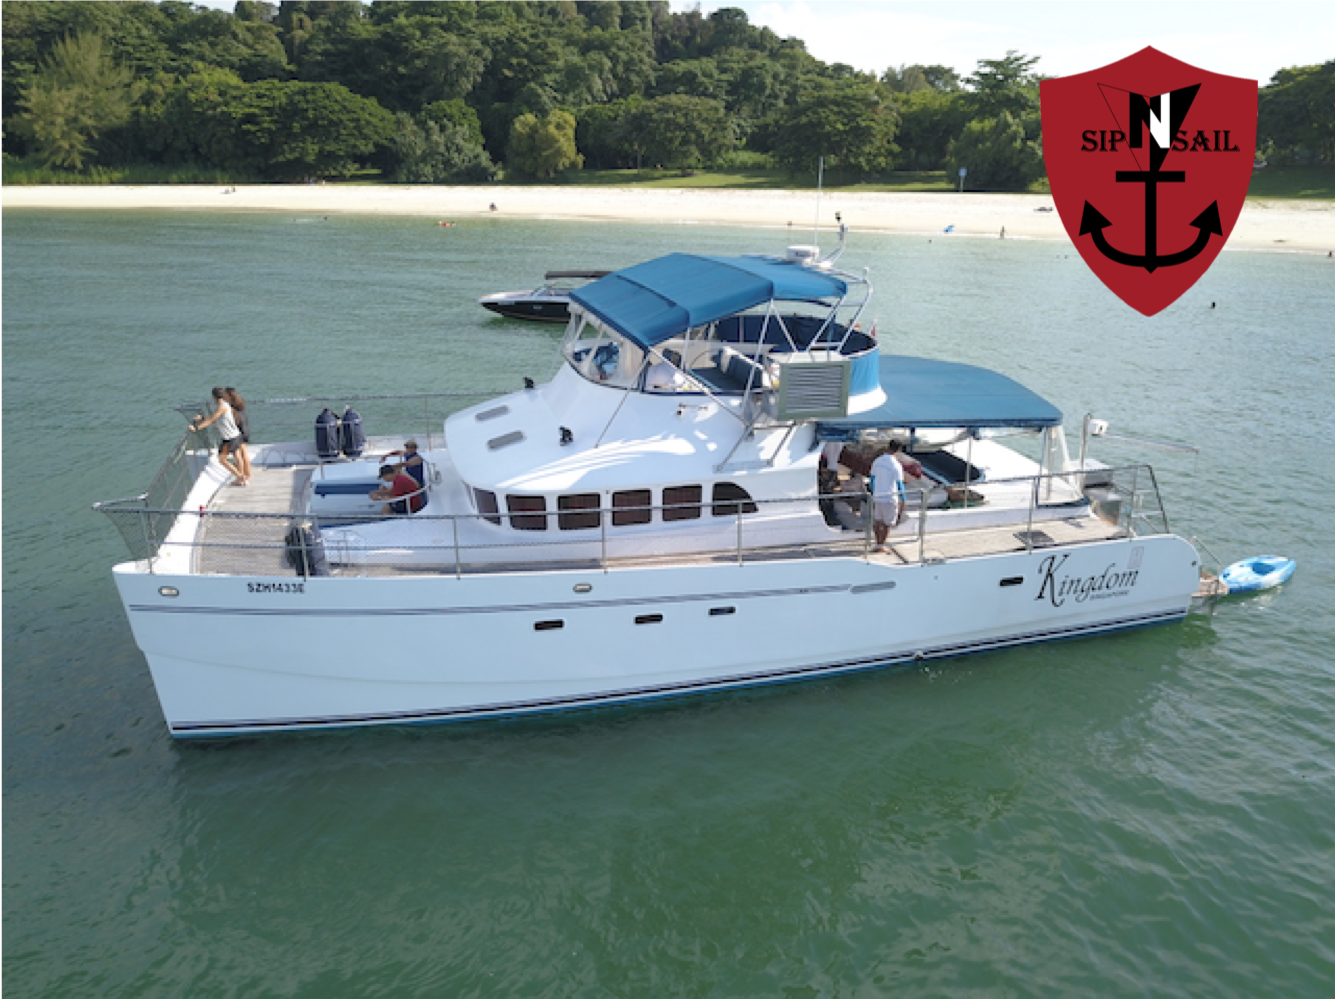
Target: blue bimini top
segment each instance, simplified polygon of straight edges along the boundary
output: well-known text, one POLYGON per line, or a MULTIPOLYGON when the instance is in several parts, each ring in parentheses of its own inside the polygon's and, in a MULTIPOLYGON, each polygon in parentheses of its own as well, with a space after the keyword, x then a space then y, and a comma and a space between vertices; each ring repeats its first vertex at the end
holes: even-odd
POLYGON ((832 308, 847 294, 847 282, 835 274, 781 259, 761 257, 720 257, 685 254, 672 254, 613 273, 570 294, 574 302, 643 349, 648 348, 697 327, 774 300, 813 303, 832 308))
POLYGON ((964 364, 903 356, 885 356, 880 359, 880 380, 888 400, 877 408, 834 421, 822 421, 816 428, 820 440, 850 440, 861 430, 880 428, 1037 428, 1061 425, 1063 415, 1054 405, 1009 377, 988 369, 964 364))

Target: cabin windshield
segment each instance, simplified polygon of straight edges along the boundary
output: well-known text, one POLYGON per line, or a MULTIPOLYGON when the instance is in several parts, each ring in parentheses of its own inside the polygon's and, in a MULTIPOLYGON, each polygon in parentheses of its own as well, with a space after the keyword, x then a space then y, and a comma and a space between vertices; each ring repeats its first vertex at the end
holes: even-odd
POLYGON ((635 388, 644 360, 644 351, 621 335, 605 328, 585 315, 575 315, 567 328, 562 351, 568 363, 587 380, 600 384, 623 388, 635 388))

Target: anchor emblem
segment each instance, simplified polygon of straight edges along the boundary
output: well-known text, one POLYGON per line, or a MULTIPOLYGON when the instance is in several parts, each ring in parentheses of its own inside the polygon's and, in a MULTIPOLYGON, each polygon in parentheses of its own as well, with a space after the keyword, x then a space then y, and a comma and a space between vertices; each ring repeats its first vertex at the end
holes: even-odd
POLYGON ((1251 176, 1255 145, 1256 81, 1224 76, 1183 63, 1150 47, 1120 61, 1079 75, 1041 82, 1044 158, 1053 201, 1074 247, 1095 275, 1124 302, 1148 317, 1174 302, 1203 275, 1217 257, 1238 220, 1251 176))
MULTIPOLYGON (((1091 234, 1096 248, 1106 257, 1121 264, 1140 267, 1151 273, 1158 267, 1182 264, 1196 257, 1205 249, 1212 234, 1223 236, 1217 201, 1213 202, 1188 225, 1198 229, 1197 237, 1190 247, 1174 253, 1163 255, 1156 253, 1157 224, 1154 214, 1152 188, 1147 185, 1145 253, 1139 256, 1118 249, 1110 244, 1103 230, 1113 224, 1086 200, 1078 234, 1082 235, 1091 234)), ((1118 179, 1122 181, 1124 172, 1118 172, 1118 179)))
POLYGON ((1144 254, 1137 255, 1118 249, 1109 242, 1103 230, 1113 224, 1086 200, 1080 222, 1079 236, 1090 235, 1099 252, 1109 259, 1128 266, 1141 267, 1151 273, 1159 267, 1177 265, 1193 259, 1207 246, 1211 234, 1223 236, 1217 201, 1213 202, 1188 225, 1198 230, 1196 241, 1184 250, 1160 255, 1157 248, 1158 210, 1158 184, 1163 183, 1184 183, 1187 175, 1183 170, 1165 171, 1161 167, 1172 146, 1173 138, 1188 112, 1200 88, 1199 84, 1149 98, 1134 93, 1129 95, 1131 116, 1130 149, 1143 148, 1144 132, 1150 132, 1150 168, 1146 170, 1117 170, 1115 176, 1116 183, 1144 183, 1145 234, 1144 254))

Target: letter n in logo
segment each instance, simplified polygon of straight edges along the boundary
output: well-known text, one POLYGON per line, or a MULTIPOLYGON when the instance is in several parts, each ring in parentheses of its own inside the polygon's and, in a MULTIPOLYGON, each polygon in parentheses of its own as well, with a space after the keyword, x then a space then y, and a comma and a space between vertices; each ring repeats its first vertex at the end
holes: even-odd
POLYGON ((1068 233, 1084 260, 1111 291, 1139 312, 1151 317, 1175 301, 1202 276, 1219 254, 1242 209, 1255 157, 1257 82, 1203 71, 1148 47, 1121 61, 1083 74, 1043 81, 1040 86, 1044 157, 1054 202, 1068 233))

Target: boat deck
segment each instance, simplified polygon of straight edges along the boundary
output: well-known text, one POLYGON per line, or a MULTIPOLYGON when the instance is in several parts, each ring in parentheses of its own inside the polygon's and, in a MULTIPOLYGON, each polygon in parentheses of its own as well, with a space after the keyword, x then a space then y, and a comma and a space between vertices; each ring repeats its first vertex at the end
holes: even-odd
POLYGON ((292 575, 294 571, 286 559, 285 536, 291 522, 274 514, 300 514, 305 490, 314 470, 309 466, 265 467, 253 465, 251 484, 244 487, 229 483, 221 486, 208 507, 208 513, 224 513, 225 517, 207 517, 200 533, 196 552, 195 571, 204 574, 277 576, 292 575))
MULTIPOLYGON (((256 467, 249 487, 223 485, 209 505, 207 518, 200 533, 193 570, 202 574, 265 576, 293 576, 294 570, 286 558, 285 537, 293 517, 302 515, 305 490, 314 471, 310 466, 256 467)), ((1022 524, 927 532, 926 537, 892 537, 885 553, 867 552, 865 535, 856 531, 847 532, 847 541, 835 539, 825 543, 746 549, 740 554, 745 562, 838 557, 866 557, 877 563, 908 565, 1022 551, 1028 549, 1126 538, 1125 530, 1092 517, 1083 511, 1068 518, 1043 520, 1030 531, 1022 524)), ((604 564, 593 560, 541 562, 519 560, 478 566, 457 565, 451 560, 435 566, 364 565, 333 569, 334 575, 381 576, 460 574, 591 568, 602 568, 604 564)), ((617 566, 732 564, 740 558, 736 549, 723 552, 610 559, 617 566)))

